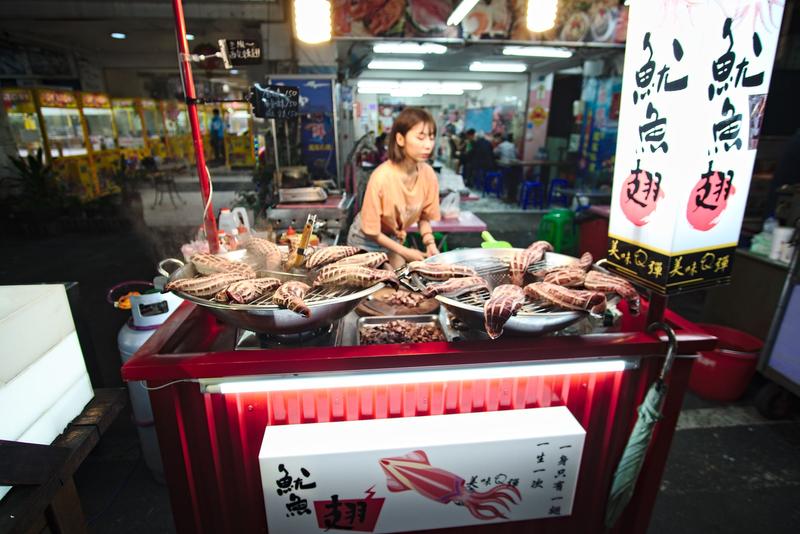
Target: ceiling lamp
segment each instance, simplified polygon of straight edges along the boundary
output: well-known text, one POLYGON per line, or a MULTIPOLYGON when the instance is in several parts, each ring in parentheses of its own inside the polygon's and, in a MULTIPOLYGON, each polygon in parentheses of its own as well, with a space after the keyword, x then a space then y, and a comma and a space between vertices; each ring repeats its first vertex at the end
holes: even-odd
POLYGON ((126 39, 127 35, 124 33, 118 32, 114 32, 109 35, 114 39, 126 39))
POLYGON ((294 12, 295 34, 298 40, 305 43, 314 44, 330 41, 331 37, 331 9, 329 0, 294 0, 294 12))
POLYGON ((479 72, 503 72, 520 73, 526 71, 527 65, 523 63, 515 62, 490 62, 474 61, 469 66, 469 70, 479 72))
POLYGON ((377 54, 443 54, 447 52, 447 47, 443 45, 434 43, 395 42, 386 42, 373 45, 373 52, 377 54))
POLYGON ((193 34, 189 33, 186 34, 186 39, 189 41, 191 41, 195 39, 195 36, 193 34))
POLYGON ((503 48, 503 55, 533 57, 562 58, 569 58, 573 55, 572 51, 568 49, 544 46, 508 46, 503 48))
POLYGON ((533 32, 544 32, 554 27, 557 14, 558 4, 558 0, 528 0, 527 9, 527 29, 533 32))
POLYGON ((479 0, 462 0, 461 2, 451 14, 447 20, 447 25, 454 26, 460 24, 464 18, 475 6, 479 0))
POLYGON ((424 62, 420 60, 380 60, 374 59, 368 64, 367 68, 373 70, 424 70, 424 62))

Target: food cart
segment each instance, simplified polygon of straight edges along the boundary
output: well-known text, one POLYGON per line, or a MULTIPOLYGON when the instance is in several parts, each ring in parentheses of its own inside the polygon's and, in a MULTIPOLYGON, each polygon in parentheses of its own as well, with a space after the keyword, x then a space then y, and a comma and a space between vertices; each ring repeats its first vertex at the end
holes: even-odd
POLYGON ((137 106, 143 121, 145 138, 145 144, 148 154, 152 157, 163 158, 167 157, 167 152, 166 129, 161 105, 158 101, 151 99, 137 99, 137 106))
POLYGON ((229 102, 224 104, 224 109, 225 137, 224 137, 226 160, 228 167, 251 167, 255 166, 254 141, 254 120, 248 103, 238 102, 229 102))
POLYGON ((91 199, 99 194, 99 187, 93 172, 88 146, 88 132, 80 111, 76 94, 71 91, 44 89, 35 89, 34 94, 41 125, 46 157, 61 180, 65 183, 68 193, 84 199, 91 199))
POLYGON ((120 99, 114 98, 112 101, 112 111, 117 133, 117 144, 126 159, 141 159, 147 155, 143 130, 143 120, 137 109, 134 99, 120 99))
POLYGON ((112 113, 111 102, 107 95, 99 93, 80 92, 81 112, 84 118, 88 131, 89 145, 93 167, 98 182, 102 191, 106 191, 113 188, 111 177, 117 172, 121 152, 116 146, 115 140, 117 136, 112 113))
MULTIPOLYGON (((178 532, 305 532, 344 529, 381 532, 422 531, 449 525, 486 533, 532 531, 601 532, 610 484, 643 397, 660 370, 668 346, 660 337, 645 333, 645 315, 632 316, 623 301, 616 305, 623 318, 613 327, 584 328, 564 309, 525 308, 506 323, 507 335, 495 340, 471 325, 469 313, 482 313, 475 294, 437 298, 442 307, 431 316, 404 316, 408 322, 428 321, 441 327, 445 340, 365 345, 365 330, 399 317, 357 317, 352 310, 384 284, 363 289, 317 288, 304 298, 311 310, 308 319, 265 301, 251 305, 222 304, 184 294, 186 302, 123 368, 124 380, 143 381, 149 391, 178 532), (455 484, 453 495, 432 500, 418 482, 399 498, 397 485, 372 461, 351 460, 384 452, 372 448, 387 440, 397 444, 387 461, 418 461, 429 477, 443 476, 455 484), (517 454, 488 453, 509 444, 498 436, 513 427, 503 423, 506 417, 552 416, 569 420, 581 443, 571 441, 555 420, 537 427, 539 440, 517 454), (448 445, 430 446, 437 427, 450 428, 478 417, 483 431, 447 435, 448 445), (492 499, 511 499, 516 490, 527 505, 501 510, 492 499), (363 522, 346 518, 347 503, 367 509, 363 522), (508 462, 527 455, 530 462, 513 471, 508 462), (337 499, 343 504, 340 516, 326 512, 337 499), (286 453, 281 436, 295 443, 293 452, 286 453), (290 474, 289 492, 283 485, 282 467, 290 474), (554 328, 562 335, 540 337, 554 328), (348 441, 341 433, 359 435, 348 441), (545 455, 555 463, 546 466, 545 455)), ((716 341, 669 311, 665 319, 678 334, 678 353, 669 382, 669 392, 635 492, 614 532, 646 532, 695 353, 713 347, 716 341)), ((513 254, 519 249, 469 249, 444 253, 428 261, 480 266, 483 259, 513 254)), ((191 263, 170 274, 172 282, 197 274, 191 263)), ((481 273, 495 284, 505 281, 504 274, 489 270, 481 273)), ((548 252, 546 264, 573 260, 548 252)))
POLYGON ((17 150, 17 154, 21 157, 26 157, 30 154, 34 154, 44 147, 42 133, 32 91, 27 89, 7 88, 2 90, 2 96, 3 106, 7 115, 11 131, 17 150))

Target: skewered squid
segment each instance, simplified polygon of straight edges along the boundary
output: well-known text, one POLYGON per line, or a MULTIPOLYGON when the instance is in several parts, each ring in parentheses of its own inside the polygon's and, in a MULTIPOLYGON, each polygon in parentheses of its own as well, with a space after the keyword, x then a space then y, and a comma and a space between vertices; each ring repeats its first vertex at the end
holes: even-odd
POLYGON ((469 276, 471 277, 452 278, 444 282, 435 284, 431 284, 426 287, 423 292, 424 296, 429 298, 439 294, 451 297, 455 297, 466 293, 483 289, 489 290, 489 286, 484 278, 477 276, 469 276))
POLYGON ((413 261, 408 264, 408 273, 417 273, 426 278, 433 280, 446 280, 457 277, 466 277, 477 276, 477 272, 471 267, 463 265, 439 263, 432 263, 420 261, 413 261))
POLYGON ((306 317, 310 317, 311 313, 310 309, 303 300, 310 288, 307 284, 297 281, 290 281, 281 285, 276 291, 272 298, 273 302, 279 306, 283 307, 300 314, 306 317))
POLYGON ((236 303, 245 304, 251 302, 273 290, 277 289, 282 283, 278 278, 257 278, 253 279, 243 280, 232 284, 218 294, 214 299, 223 302, 227 302, 232 301, 236 303))
POLYGON ((545 253, 554 249, 548 241, 536 241, 527 248, 521 251, 516 252, 510 261, 509 272, 511 279, 511 283, 520 286, 522 285, 525 273, 530 266, 545 257, 545 253))
POLYGON ((490 298, 486 303, 484 309, 485 329, 491 338, 495 339, 502 335, 504 325, 510 318, 525 303, 525 294, 522 288, 516 285, 510 284, 505 284, 496 287, 492 292, 490 298))
POLYGON ((549 303, 563 308, 575 310, 583 310, 598 314, 604 312, 606 308, 606 298, 604 294, 596 291, 578 290, 566 288, 561 286, 545 282, 536 282, 525 286, 524 293, 533 300, 543 300, 549 303))
POLYGON ((610 275, 595 271, 592 271, 587 274, 584 284, 587 289, 597 291, 608 293, 615 292, 628 302, 630 311, 634 315, 639 314, 640 302, 639 295, 630 282, 618 276, 610 275))
POLYGON ((397 277, 393 271, 372 268, 355 265, 341 265, 333 264, 322 267, 319 271, 313 283, 313 287, 322 286, 345 286, 366 288, 380 282, 385 282, 397 285, 398 281, 397 277))
POLYGON ((242 262, 234 261, 207 253, 200 252, 193 255, 190 260, 194 265, 197 272, 203 275, 209 275, 221 273, 235 273, 239 274, 244 278, 256 278, 255 270, 249 265, 242 262))
POLYGON ((271 270, 276 269, 281 265, 282 253, 276 244, 265 239, 255 237, 251 237, 245 247, 249 254, 259 258, 265 263, 266 269, 271 270))
POLYGON ((358 253, 360 249, 350 246, 331 246, 329 247, 321 248, 312 253, 306 260, 305 266, 309 269, 314 269, 340 260, 347 257, 352 256, 358 253))
POLYGON ((234 283, 246 278, 240 274, 232 272, 226 272, 224 273, 218 273, 203 277, 179 279, 168 283, 164 286, 165 291, 177 291, 198 297, 210 297, 214 296, 234 283))
POLYGON ((386 253, 382 252, 369 252, 367 253, 353 255, 337 261, 333 265, 341 266, 344 265, 355 265, 373 268, 376 268, 389 261, 386 253))

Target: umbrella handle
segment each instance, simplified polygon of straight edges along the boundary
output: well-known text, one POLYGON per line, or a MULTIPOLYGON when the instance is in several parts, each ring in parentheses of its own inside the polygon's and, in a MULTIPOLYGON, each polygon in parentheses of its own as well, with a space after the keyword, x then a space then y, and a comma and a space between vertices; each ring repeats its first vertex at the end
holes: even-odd
POLYGON ((663 383, 671 368, 678 349, 678 344, 676 335, 673 329, 665 323, 661 322, 656 322, 649 325, 647 329, 648 332, 653 333, 659 331, 663 331, 667 334, 668 340, 668 345, 667 354, 663 365, 659 375, 658 380, 663 383))

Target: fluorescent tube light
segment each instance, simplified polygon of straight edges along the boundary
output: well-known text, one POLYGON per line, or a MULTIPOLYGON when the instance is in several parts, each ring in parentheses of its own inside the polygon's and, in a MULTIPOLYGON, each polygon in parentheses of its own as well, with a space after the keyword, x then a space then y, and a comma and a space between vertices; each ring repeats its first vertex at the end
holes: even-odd
POLYGON ((533 32, 544 32, 554 27, 558 8, 558 0, 528 0, 527 9, 527 29, 533 32))
POLYGON ((420 60, 382 60, 374 59, 368 64, 367 68, 373 70, 424 70, 424 62, 420 60))
POLYGON ((460 24, 465 17, 475 6, 478 2, 478 0, 462 0, 462 1, 451 14, 447 20, 447 25, 452 26, 460 24))
POLYGON ((377 54, 443 54, 447 52, 447 47, 443 45, 434 43, 394 42, 386 42, 373 45, 373 52, 377 54))
POLYGON ((195 39, 195 36, 192 34, 191 33, 187 33, 186 36, 187 41, 191 41, 195 39))
POLYGON ((470 64, 469 69, 471 71, 484 72, 509 72, 520 73, 526 71, 527 65, 523 63, 513 62, 489 62, 475 61, 470 64))
POLYGON ((421 97, 425 95, 426 91, 422 89, 410 87, 406 87, 400 86, 400 87, 391 91, 390 94, 393 97, 421 97))
POLYGON ((441 86, 448 87, 457 87, 463 90, 482 90, 483 86, 481 82, 458 81, 452 82, 443 82, 441 86))
POLYGON ((119 32, 113 32, 109 35, 114 39, 126 39, 127 35, 125 33, 119 32))
POLYGON ((294 0, 294 10, 295 32, 297 39, 308 44, 315 44, 330 41, 331 37, 331 8, 329 0, 294 0))
POLYGON ((537 362, 506 365, 485 365, 413 369, 401 369, 394 371, 366 371, 355 373, 328 373, 324 375, 284 375, 259 378, 234 380, 204 379, 199 380, 202 392, 211 393, 233 394, 238 393, 289 391, 317 389, 364 387, 469 380, 479 380, 526 377, 618 372, 638 366, 636 362, 622 359, 589 359, 582 361, 574 361, 561 363, 537 362))
POLYGON ((561 48, 542 46, 508 46, 503 49, 503 55, 533 57, 567 58, 572 57, 573 53, 571 50, 561 48))

